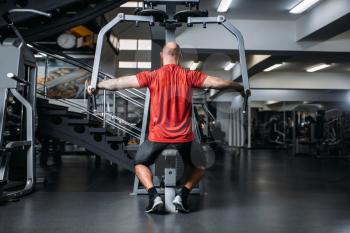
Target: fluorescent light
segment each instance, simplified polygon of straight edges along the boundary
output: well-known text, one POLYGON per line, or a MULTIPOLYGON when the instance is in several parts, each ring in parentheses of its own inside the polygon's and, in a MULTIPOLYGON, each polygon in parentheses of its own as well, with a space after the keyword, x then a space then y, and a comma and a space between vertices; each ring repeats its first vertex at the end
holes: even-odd
POLYGON ((120 39, 119 42, 119 50, 151 50, 152 48, 152 42, 151 40, 147 40, 127 39, 120 39))
POLYGON ((30 48, 33 48, 33 46, 29 44, 25 44, 30 48))
POLYGON ((230 7, 232 0, 221 0, 221 1, 218 7, 217 12, 227 12, 229 7, 230 7))
POLYGON ((313 66, 306 69, 307 72, 313 72, 321 70, 327 68, 331 66, 330 64, 319 64, 314 66, 313 66))
POLYGON ((191 67, 190 65, 190 70, 195 70, 199 67, 200 63, 201 62, 192 62, 191 67))
POLYGON ((113 45, 113 48, 118 49, 119 41, 117 37, 112 34, 110 34, 109 38, 108 38, 110 43, 113 45))
POLYGON ((127 61, 119 61, 119 68, 136 69, 136 68, 141 69, 150 69, 152 64, 151 62, 143 62, 127 61))
POLYGON ((120 7, 127 8, 132 8, 143 7, 143 2, 132 1, 128 1, 130 2, 127 2, 121 5, 120 7))
POLYGON ((150 40, 140 40, 142 39, 138 40, 138 50, 152 50, 152 41, 150 40))
POLYGON ((267 100, 266 105, 272 105, 280 102, 278 101, 268 101, 267 100))
POLYGON ((280 64, 276 64, 268 68, 264 69, 265 72, 268 72, 277 68, 281 66, 283 63, 278 63, 280 64))
POLYGON ((119 42, 119 49, 122 50, 137 50, 137 40, 135 39, 120 39, 119 42))
POLYGON ((225 71, 229 71, 230 70, 234 67, 236 63, 229 62, 225 65, 224 69, 225 71))
POLYGON ((290 13, 295 14, 300 14, 302 13, 315 4, 320 0, 303 0, 290 10, 290 13))
POLYGON ((123 61, 119 61, 119 68, 137 68, 137 62, 123 61))
POLYGON ((151 69, 151 64, 152 66, 151 62, 138 62, 137 64, 137 68, 142 69, 151 69))

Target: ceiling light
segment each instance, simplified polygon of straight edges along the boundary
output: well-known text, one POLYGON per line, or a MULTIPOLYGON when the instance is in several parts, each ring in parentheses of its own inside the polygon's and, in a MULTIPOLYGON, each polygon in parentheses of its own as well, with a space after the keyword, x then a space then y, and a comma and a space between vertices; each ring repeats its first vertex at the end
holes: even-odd
POLYGON ((300 2, 294 7, 290 10, 290 13, 295 14, 300 14, 302 13, 315 4, 320 0, 304 0, 300 2))
POLYGON ((313 72, 321 70, 327 68, 331 66, 330 64, 319 64, 314 66, 313 66, 306 69, 307 72, 313 72))
POLYGON ((191 67, 190 65, 190 70, 195 70, 199 67, 200 63, 201 62, 192 62, 191 67))
POLYGON ((142 69, 151 69, 151 62, 138 62, 137 64, 137 68, 142 69))
POLYGON ((279 103, 279 101, 268 101, 267 100, 266 105, 271 105, 279 103))
POLYGON ((121 5, 120 7, 127 8, 132 8, 143 7, 143 2, 132 1, 128 1, 130 2, 127 2, 121 5))
POLYGON ((123 61, 119 61, 119 68, 137 68, 137 62, 123 61))
POLYGON ((278 63, 280 64, 276 64, 268 68, 264 69, 265 72, 268 72, 277 68, 281 66, 283 63, 278 63))
POLYGON ((29 48, 33 48, 34 47, 30 44, 26 44, 29 48))
POLYGON ((150 40, 138 40, 138 50, 152 50, 152 41, 150 40))
POLYGON ((119 49, 122 50, 137 50, 137 40, 135 39, 120 39, 119 42, 119 49))
POLYGON ((120 39, 119 42, 119 50, 152 50, 152 42, 151 40, 147 40, 127 39, 120 39))
POLYGON ((230 7, 232 0, 221 0, 221 1, 218 7, 217 12, 227 12, 229 7, 230 7))
POLYGON ((229 71, 230 70, 234 67, 236 63, 229 62, 225 65, 224 69, 225 71, 229 71))

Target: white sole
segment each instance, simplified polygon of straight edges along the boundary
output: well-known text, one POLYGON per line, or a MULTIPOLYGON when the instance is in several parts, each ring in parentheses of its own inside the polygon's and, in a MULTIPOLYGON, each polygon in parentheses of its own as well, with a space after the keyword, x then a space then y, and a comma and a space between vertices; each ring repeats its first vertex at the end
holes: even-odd
POLYGON ((164 204, 162 200, 155 200, 155 201, 151 209, 147 211, 144 212, 149 213, 160 212, 163 208, 164 204))
POLYGON ((173 202, 174 205, 177 211, 181 211, 187 213, 191 212, 190 211, 190 210, 184 208, 181 202, 176 199, 178 198, 175 198, 173 202))

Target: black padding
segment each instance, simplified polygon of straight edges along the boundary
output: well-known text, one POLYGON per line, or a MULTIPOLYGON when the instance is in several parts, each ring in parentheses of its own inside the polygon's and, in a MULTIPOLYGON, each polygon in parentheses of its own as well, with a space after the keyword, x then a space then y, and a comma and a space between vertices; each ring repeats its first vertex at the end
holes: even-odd
POLYGON ((135 15, 144 16, 153 16, 155 22, 164 22, 168 19, 168 15, 164 11, 156 9, 147 9, 139 8, 135 10, 135 15))
POLYGON ((208 17, 208 12, 207 10, 203 11, 197 10, 184 10, 176 13, 173 18, 178 22, 187 23, 188 19, 188 17, 208 17))

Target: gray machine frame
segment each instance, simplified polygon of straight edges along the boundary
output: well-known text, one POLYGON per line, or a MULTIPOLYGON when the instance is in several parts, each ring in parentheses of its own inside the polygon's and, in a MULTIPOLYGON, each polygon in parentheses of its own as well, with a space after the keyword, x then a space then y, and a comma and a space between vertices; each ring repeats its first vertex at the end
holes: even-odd
MULTIPOLYGON (((30 56, 28 49, 22 42, 17 48, 16 45, 19 39, 13 39, 2 42, 1 49, 18 53, 11 53, 17 58, 13 59, 9 59, 9 61, 17 60, 17 63, 13 62, 17 67, 12 66, 6 62, 1 64, 5 66, 1 68, 1 74, 0 91, 2 112, 0 114, 0 122, 1 126, 0 129, 1 137, 0 135, 2 149, 2 153, 0 165, 0 180, 4 181, 8 181, 9 163, 11 155, 9 151, 16 148, 22 148, 27 151, 26 170, 27 168, 26 180, 24 188, 16 191, 3 192, 0 197, 1 200, 4 200, 18 197, 27 194, 33 190, 34 186, 35 177, 34 134, 35 115, 34 111, 35 105, 35 86, 36 68, 34 55, 30 56), (26 113, 26 119, 25 123, 26 129, 26 138, 21 141, 13 141, 9 142, 5 145, 3 145, 3 135, 5 122, 6 120, 5 113, 7 105, 7 100, 10 93, 24 106, 26 113), (18 85, 30 85, 28 88, 29 93, 29 98, 21 95, 17 90, 18 85), (17 77, 22 77, 28 70, 25 69, 31 69, 31 73, 27 75, 33 80, 29 80, 30 84, 27 83, 17 77)), ((10 53, 5 55, 10 56, 10 53)))
POLYGON ((1 184, 0 191, 0 201, 16 198, 30 193, 34 188, 36 179, 35 162, 35 122, 36 84, 37 69, 34 55, 15 26, 9 14, 18 13, 31 13, 51 17, 51 14, 32 9, 12 9, 5 14, 4 18, 15 34, 18 38, 5 38, 0 44, 0 54, 6 56, 0 64, 0 154, 0 178, 1 184), (5 146, 4 138, 4 134, 6 118, 7 103, 10 92, 14 98, 15 98, 24 106, 25 112, 25 123, 22 118, 20 123, 25 124, 25 130, 26 134, 24 139, 20 141, 8 141, 5 146), (9 180, 8 176, 11 154, 11 150, 16 149, 26 150, 26 178, 24 187, 19 189, 9 191, 5 191, 6 184, 9 180), (27 89, 24 97, 17 89, 27 89), (28 80, 24 80, 27 76, 28 80))
MULTIPOLYGON (((246 113, 248 105, 249 82, 245 54, 244 39, 242 35, 239 30, 235 27, 223 16, 220 15, 216 17, 188 17, 188 26, 192 26, 194 24, 203 24, 204 26, 207 24, 217 24, 221 25, 229 31, 238 41, 238 45, 240 64, 245 95, 243 105, 243 113, 246 113)), ((92 88, 96 89, 100 64, 101 55, 104 38, 108 31, 109 31, 118 24, 122 22, 134 22, 137 24, 141 22, 148 23, 152 26, 154 25, 154 20, 152 16, 144 16, 126 15, 123 13, 119 13, 115 18, 102 28, 98 35, 96 47, 95 56, 92 75, 91 80, 91 84, 92 88)), ((141 133, 140 144, 144 142, 146 134, 147 128, 150 103, 150 98, 149 91, 147 88, 147 91, 144 109, 142 129, 141 133)), ((147 194, 147 190, 139 188, 139 180, 135 175, 135 179, 133 189, 133 194, 147 194)), ((192 193, 196 193, 203 194, 203 188, 201 182, 198 188, 194 189, 192 193)), ((160 4, 177 4, 179 1, 156 1, 160 4)), ((150 168, 155 171, 154 165, 150 168)), ((180 1, 182 2, 191 2, 189 1, 180 1)), ((155 183, 161 183, 156 180, 155 183)), ((152 2, 150 1, 144 1, 147 2, 152 2)))

